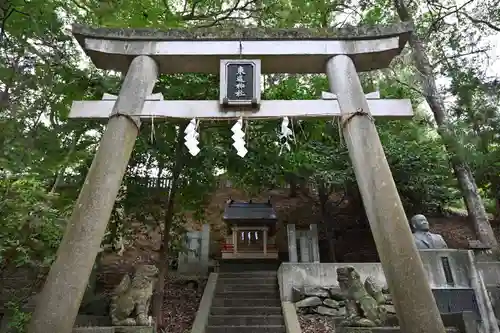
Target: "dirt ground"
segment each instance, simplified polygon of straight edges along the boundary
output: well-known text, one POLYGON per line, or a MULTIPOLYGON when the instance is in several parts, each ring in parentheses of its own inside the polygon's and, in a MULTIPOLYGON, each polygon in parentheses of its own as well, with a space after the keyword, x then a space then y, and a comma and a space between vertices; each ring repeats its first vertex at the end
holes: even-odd
POLYGON ((335 333, 335 327, 334 322, 332 318, 315 314, 298 314, 299 322, 303 333, 335 333))
MULTIPOLYGON (((163 328, 165 332, 172 333, 182 333, 189 332, 194 321, 203 292, 204 286, 194 289, 184 285, 174 284, 168 279, 165 284, 165 297, 163 307, 163 315, 166 326, 163 328)), ((122 256, 110 253, 104 255, 101 262, 102 266, 98 274, 98 285, 101 292, 109 292, 118 284, 125 273, 132 270, 135 265, 143 263, 157 263, 157 249, 154 243, 145 238, 137 239, 133 246, 126 250, 122 256)))

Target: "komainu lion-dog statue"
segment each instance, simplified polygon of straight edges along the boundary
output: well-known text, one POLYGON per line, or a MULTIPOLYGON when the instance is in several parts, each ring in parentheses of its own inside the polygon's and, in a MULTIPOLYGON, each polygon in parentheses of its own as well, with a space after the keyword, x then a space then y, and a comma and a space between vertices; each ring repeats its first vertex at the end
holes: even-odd
POLYGON ((151 324, 148 314, 151 299, 158 276, 158 269, 153 265, 141 265, 136 267, 134 274, 131 277, 128 273, 123 277, 120 283, 115 289, 111 298, 110 311, 111 320, 114 326, 150 326, 151 324))
POLYGON ((359 273, 351 266, 337 268, 337 277, 341 291, 346 298, 346 306, 347 318, 340 324, 344 326, 372 327, 377 326, 383 326, 387 318, 387 312, 383 305, 385 298, 380 289, 375 286, 374 280, 370 277, 367 278, 364 284, 361 281, 359 273))

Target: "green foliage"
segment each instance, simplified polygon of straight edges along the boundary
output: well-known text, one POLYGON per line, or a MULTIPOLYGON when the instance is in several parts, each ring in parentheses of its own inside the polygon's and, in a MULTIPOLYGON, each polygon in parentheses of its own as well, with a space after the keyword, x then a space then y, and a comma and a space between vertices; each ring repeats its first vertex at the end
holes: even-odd
POLYGON ((18 179, 0 179, 0 216, 2 216, 2 226, 0 230, 0 256, 1 268, 13 265, 20 266, 25 264, 46 266, 51 263, 57 249, 64 225, 65 211, 54 208, 54 202, 58 195, 47 193, 42 183, 35 179, 26 177, 18 179))
POLYGON ((169 253, 171 253, 173 258, 175 254, 182 252, 186 252, 188 250, 186 246, 186 241, 185 237, 188 230, 185 227, 187 220, 185 215, 183 211, 180 212, 176 212, 173 217, 171 231, 170 229, 170 234, 169 253))
POLYGON ((429 135, 424 126, 394 121, 385 125, 380 134, 391 170, 407 214, 426 213, 436 213, 453 201, 457 199, 458 192, 455 188, 456 184, 450 176, 450 168, 445 150, 439 139, 429 135))
POLYGON ((6 307, 6 312, 9 316, 9 320, 8 324, 9 332, 16 333, 23 333, 26 331, 26 327, 31 317, 31 313, 26 312, 21 309, 20 302, 11 300, 7 302, 6 307))
MULTIPOLYGON (((348 154, 339 125, 336 121, 312 120, 293 120, 292 125, 296 136, 291 145, 291 151, 284 151, 279 155, 280 149, 277 138, 278 121, 252 122, 249 126, 249 153, 244 160, 239 159, 227 166, 230 175, 239 186, 253 187, 257 191, 272 187, 279 187, 290 180, 290 176, 297 180, 305 181, 315 187, 318 193, 324 192, 328 196, 333 192, 343 192, 349 188, 356 187, 356 182, 348 154)), ((400 194, 405 207, 409 214, 413 212, 436 212, 456 199, 457 194, 444 147, 432 128, 422 120, 416 118, 414 122, 376 120, 380 136, 400 194)), ((325 76, 289 76, 266 91, 266 97, 274 99, 309 99, 318 98, 322 91, 328 91, 327 82, 325 76)), ((420 97, 412 90, 395 82, 385 80, 377 82, 382 95, 388 98, 410 98, 417 104, 420 97)), ((373 85, 371 81, 367 80, 365 85, 373 85)))

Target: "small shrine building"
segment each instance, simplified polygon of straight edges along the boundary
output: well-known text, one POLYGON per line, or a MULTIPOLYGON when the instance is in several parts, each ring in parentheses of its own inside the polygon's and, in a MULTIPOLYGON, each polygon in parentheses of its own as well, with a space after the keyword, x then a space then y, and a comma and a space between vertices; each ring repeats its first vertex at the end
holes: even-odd
POLYGON ((228 234, 222 247, 222 259, 278 259, 278 251, 275 244, 275 237, 277 220, 277 216, 274 208, 269 199, 266 203, 242 202, 237 202, 231 199, 227 204, 224 212, 223 219, 228 229, 228 234))

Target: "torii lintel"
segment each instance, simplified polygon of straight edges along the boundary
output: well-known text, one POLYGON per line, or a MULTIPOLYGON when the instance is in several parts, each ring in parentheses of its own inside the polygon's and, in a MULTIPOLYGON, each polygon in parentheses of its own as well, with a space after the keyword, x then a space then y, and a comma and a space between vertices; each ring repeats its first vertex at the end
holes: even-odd
POLYGON ((219 73, 219 63, 221 59, 237 59, 242 57, 262 59, 262 73, 324 73, 326 62, 333 56, 343 54, 351 57, 358 72, 374 70, 388 67, 393 58, 401 52, 413 29, 412 22, 403 22, 385 26, 368 26, 348 27, 337 29, 274 29, 256 28, 196 29, 188 30, 174 29, 163 31, 152 29, 133 29, 93 28, 81 25, 73 25, 73 34, 86 53, 98 68, 126 72, 133 58, 140 55, 150 56, 158 63, 160 73, 219 73))

